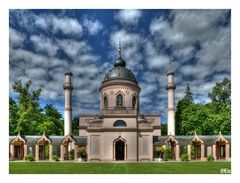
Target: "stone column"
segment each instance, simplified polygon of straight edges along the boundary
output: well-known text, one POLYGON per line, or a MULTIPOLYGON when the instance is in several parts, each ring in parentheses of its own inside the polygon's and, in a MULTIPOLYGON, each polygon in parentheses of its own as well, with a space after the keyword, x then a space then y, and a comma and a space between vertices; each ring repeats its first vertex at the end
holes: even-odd
POLYGON ((179 144, 176 144, 176 161, 179 161, 179 144))
POLYGON ((188 144, 188 160, 191 160, 191 144, 188 144))
POLYGON ((78 145, 76 143, 74 146, 74 160, 77 161, 78 159, 78 155, 77 157, 78 151, 78 145))
POLYGON ((49 161, 50 161, 54 160, 52 158, 52 153, 53 149, 52 144, 49 144, 49 161))
POLYGON ((205 147, 203 143, 201 145, 201 160, 204 160, 205 156, 205 150, 204 152, 205 147))
POLYGON ((226 147, 225 145, 226 149, 226 155, 225 159, 228 160, 229 160, 230 156, 230 148, 229 143, 226 143, 226 147))
POLYGON ((212 147, 213 154, 212 152, 213 156, 213 157, 216 161, 216 145, 215 143, 212 147))
POLYGON ((27 144, 24 144, 24 152, 23 156, 24 158, 27 154, 27 144))
POLYGON ((64 149, 65 151, 64 147, 65 149, 64 145, 61 145, 61 150, 60 157, 61 155, 60 160, 63 161, 64 161, 64 149))
POLYGON ((35 146, 35 160, 38 161, 39 161, 39 145, 37 143, 35 146))
POLYGON ((12 143, 10 146, 10 160, 14 160, 14 145, 12 143))

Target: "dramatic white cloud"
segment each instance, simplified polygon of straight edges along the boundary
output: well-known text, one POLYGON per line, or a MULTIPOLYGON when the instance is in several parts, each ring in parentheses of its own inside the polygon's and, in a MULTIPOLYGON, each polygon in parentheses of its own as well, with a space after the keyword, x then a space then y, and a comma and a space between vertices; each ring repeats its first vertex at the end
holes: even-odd
MULTIPOLYGON (((143 39, 140 34, 136 33, 127 32, 127 31, 123 29, 118 31, 114 31, 111 33, 110 42, 113 48, 116 48, 115 54, 115 56, 117 52, 117 48, 119 44, 119 40, 121 40, 122 50, 122 55, 124 59, 125 59, 127 63, 127 67, 130 68, 137 74, 138 71, 143 69, 142 61, 143 55, 140 49, 143 42, 143 39)), ((113 57, 116 58, 116 57, 117 56, 113 57)))
MULTIPOLYGON (((122 43, 122 56, 126 61, 127 67, 133 71, 142 89, 140 97, 141 105, 141 112, 161 114, 165 123, 167 111, 167 92, 165 87, 167 83, 167 78, 166 74, 169 68, 169 57, 173 58, 173 67, 175 71, 176 95, 176 102, 183 97, 188 82, 194 94, 195 102, 205 103, 210 102, 207 95, 216 82, 221 81, 225 76, 230 77, 231 31, 229 23, 224 22, 226 10, 174 10, 166 12, 162 10, 147 17, 152 20, 141 26, 140 21, 144 16, 144 10, 116 10, 110 13, 115 17, 108 17, 113 23, 110 27, 101 17, 101 23, 95 15, 76 11, 72 13, 48 11, 37 12, 25 10, 10 10, 9 51, 10 65, 10 86, 15 80, 20 79, 24 82, 30 79, 34 81, 33 88, 43 88, 41 99, 45 103, 53 103, 58 109, 63 110, 64 102, 64 94, 63 90, 64 74, 69 62, 73 73, 73 111, 75 116, 81 113, 99 113, 99 95, 98 90, 104 76, 109 69, 113 67, 113 60, 118 57, 117 47, 120 39, 122 43)), ((10 95, 14 95, 10 88, 10 95)))
POLYGON ((115 19, 118 20, 123 24, 132 25, 136 25, 138 22, 142 15, 142 11, 140 10, 128 9, 124 9, 126 10, 121 10, 115 15, 115 19))
POLYGON ((17 47, 21 46, 25 39, 25 36, 14 29, 13 28, 9 28, 9 41, 10 47, 17 47))
MULTIPOLYGON (((223 10, 173 10, 168 17, 161 16, 152 20, 149 29, 153 38, 152 43, 162 42, 164 47, 172 50, 172 54, 175 59, 173 63, 176 72, 175 77, 183 77, 177 87, 176 94, 177 98, 181 98, 183 96, 186 86, 185 82, 190 82, 194 93, 196 97, 196 101, 208 101, 207 93, 210 91, 215 82, 219 82, 221 80, 216 80, 212 77, 215 72, 230 72, 230 57, 231 53, 230 38, 230 26, 221 25, 219 22, 224 20, 224 16, 227 11, 223 10), (210 83, 206 84, 206 78, 212 78, 210 83), (186 78, 192 78, 191 80, 186 80, 186 78), (194 82, 191 82, 194 78, 194 82)), ((158 56, 156 59, 148 60, 149 67, 156 65, 157 66, 162 66, 157 61, 158 56)), ((148 44, 145 49, 153 55, 157 54, 150 50, 156 50, 156 44, 151 47, 148 44)))
POLYGON ((78 21, 78 20, 71 18, 60 18, 53 16, 52 21, 53 31, 58 32, 58 31, 64 33, 62 34, 71 35, 79 35, 79 37, 82 33, 82 29, 83 29, 81 24, 78 21))
POLYGON ((59 46, 68 56, 74 60, 79 59, 80 59, 80 55, 83 56, 82 54, 86 53, 90 51, 91 51, 91 49, 89 45, 86 42, 82 41, 76 41, 72 39, 60 39, 62 40, 57 40, 59 46))
POLYGON ((85 18, 83 21, 83 26, 87 28, 87 32, 88 31, 90 35, 94 35, 98 34, 99 31, 103 29, 103 26, 101 22, 95 19, 96 20, 90 19, 85 18))
POLYGON ((32 41, 37 52, 47 53, 49 56, 53 56, 56 55, 58 48, 59 47, 55 45, 55 43, 51 39, 44 36, 38 36, 34 35, 30 37, 30 41, 32 41))

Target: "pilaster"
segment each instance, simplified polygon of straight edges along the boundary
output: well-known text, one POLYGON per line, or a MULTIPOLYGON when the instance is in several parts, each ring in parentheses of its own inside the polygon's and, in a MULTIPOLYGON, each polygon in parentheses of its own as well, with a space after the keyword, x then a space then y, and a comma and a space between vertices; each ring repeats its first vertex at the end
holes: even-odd
POLYGON ((52 153, 53 149, 52 144, 49 144, 49 161, 50 161, 54 160, 52 158, 52 153))
POLYGON ((230 156, 230 147, 228 142, 226 145, 226 155, 225 159, 228 160, 229 160, 230 156))
POLYGON ((188 144, 188 160, 191 160, 191 144, 188 144))
POLYGON ((179 161, 179 144, 176 144, 176 161, 179 161))
POLYGON ((10 146, 10 160, 14 160, 14 145, 12 143, 10 146))
POLYGON ((35 160, 38 161, 39 161, 39 145, 37 143, 35 146, 35 160))
POLYGON ((204 149, 205 147, 203 143, 201 145, 201 160, 204 160, 205 154, 205 150, 204 149))
POLYGON ((216 157, 216 144, 214 144, 213 146, 212 144, 213 157, 216 161, 217 158, 216 157))

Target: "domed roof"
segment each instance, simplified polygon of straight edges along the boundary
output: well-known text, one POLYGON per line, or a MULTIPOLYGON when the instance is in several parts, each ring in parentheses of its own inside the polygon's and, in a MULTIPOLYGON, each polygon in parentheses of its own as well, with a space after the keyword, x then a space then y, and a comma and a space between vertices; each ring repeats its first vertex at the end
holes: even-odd
POLYGON ((119 57, 115 60, 114 64, 114 68, 110 69, 106 74, 104 78, 103 82, 105 82, 109 80, 116 79, 123 79, 132 81, 136 83, 137 83, 136 79, 134 75, 130 69, 126 68, 126 64, 125 60, 121 57, 121 43, 120 41, 118 50, 119 54, 119 57))
MULTIPOLYGON (((109 70, 106 75, 105 74, 104 80, 103 82, 114 79, 124 79, 132 81, 136 83, 137 83, 136 79, 134 75, 131 70, 122 66, 115 66, 115 67, 109 70)), ((114 65, 116 65, 115 63, 114 65)))

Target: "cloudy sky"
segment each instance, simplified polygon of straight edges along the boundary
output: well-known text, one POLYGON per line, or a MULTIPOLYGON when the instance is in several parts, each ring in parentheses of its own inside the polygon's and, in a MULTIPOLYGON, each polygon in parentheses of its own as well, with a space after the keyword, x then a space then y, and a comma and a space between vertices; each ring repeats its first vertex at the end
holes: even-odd
MULTIPOLYGON (((73 74, 73 111, 74 115, 83 114, 95 114, 99 112, 99 96, 98 89, 108 69, 112 68, 117 55, 116 49, 120 38, 122 42, 122 54, 127 63, 127 67, 133 71, 141 88, 141 113, 161 114, 163 124, 167 121, 166 117, 167 111, 166 75, 169 65, 169 57, 173 58, 173 67, 175 71, 176 93, 176 102, 183 97, 187 83, 189 83, 194 95, 195 103, 209 103, 208 93, 216 82, 220 82, 225 77, 231 78, 231 12, 227 10, 159 10, 10 10, 9 15, 9 42, 10 86, 16 80, 20 79, 24 82, 32 79, 34 88, 43 88, 40 100, 41 104, 51 103, 63 113, 64 107, 64 96, 63 89, 64 75, 68 62, 70 62, 73 74)), ((16 96, 10 87, 10 96, 16 96)))

